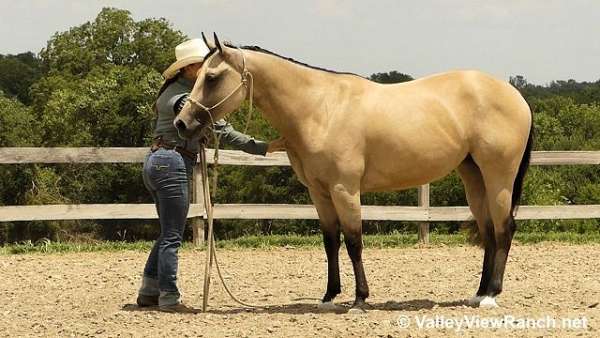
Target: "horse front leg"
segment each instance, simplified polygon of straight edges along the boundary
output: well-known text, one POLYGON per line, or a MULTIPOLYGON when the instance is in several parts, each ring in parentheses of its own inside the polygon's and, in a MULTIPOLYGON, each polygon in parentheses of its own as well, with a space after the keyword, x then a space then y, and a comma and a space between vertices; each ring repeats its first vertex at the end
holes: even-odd
POLYGON ((341 242, 340 237, 340 230, 338 217, 329 193, 309 188, 309 193, 318 213, 320 221, 320 226, 323 236, 324 246, 327 258, 328 270, 328 278, 326 291, 318 308, 329 310, 335 310, 339 309, 333 303, 334 298, 341 292, 340 274, 339 267, 339 250, 341 242))
POLYGON ((328 279, 326 292, 322 299, 322 304, 331 303, 336 296, 341 293, 341 287, 339 265, 339 250, 341 242, 339 227, 336 225, 334 230, 330 227, 322 227, 324 243, 328 264, 328 279))
POLYGON ((357 188, 353 188, 343 184, 337 184, 332 188, 331 193, 332 199, 340 221, 348 254, 352 262, 355 278, 356 287, 354 304, 350 312, 364 312, 366 298, 369 296, 369 290, 363 265, 362 258, 363 243, 362 238, 362 224, 360 198, 360 190, 357 188))

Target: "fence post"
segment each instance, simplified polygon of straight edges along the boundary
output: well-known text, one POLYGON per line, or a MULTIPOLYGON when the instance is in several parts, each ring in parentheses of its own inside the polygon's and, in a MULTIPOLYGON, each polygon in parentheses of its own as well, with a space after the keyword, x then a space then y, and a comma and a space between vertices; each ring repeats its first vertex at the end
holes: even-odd
MULTIPOLYGON (((196 204, 200 204, 204 212, 204 205, 203 182, 201 163, 197 159, 194 168, 192 183, 192 203, 196 204)), ((193 233, 193 244, 196 246, 200 246, 203 244, 205 236, 205 222, 203 216, 191 218, 191 222, 193 233)))
MULTIPOLYGON (((430 184, 421 185, 418 189, 418 207, 430 207, 430 184)), ((429 241, 429 222, 419 222, 419 230, 418 234, 419 242, 427 244, 429 241)))

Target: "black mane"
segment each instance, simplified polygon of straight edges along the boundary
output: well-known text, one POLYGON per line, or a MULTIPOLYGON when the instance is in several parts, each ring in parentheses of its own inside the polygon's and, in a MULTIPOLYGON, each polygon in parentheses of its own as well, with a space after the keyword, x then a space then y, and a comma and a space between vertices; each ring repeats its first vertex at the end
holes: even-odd
MULTIPOLYGON (((258 46, 242 46, 238 47, 245 50, 249 50, 258 52, 274 56, 299 65, 313 69, 323 71, 330 73, 344 75, 350 75, 357 76, 363 78, 363 76, 353 73, 349 72, 341 72, 327 69, 310 65, 296 60, 292 58, 286 57, 273 52, 262 48, 258 46)), ((229 43, 225 43, 226 46, 234 48, 239 48, 229 43)))

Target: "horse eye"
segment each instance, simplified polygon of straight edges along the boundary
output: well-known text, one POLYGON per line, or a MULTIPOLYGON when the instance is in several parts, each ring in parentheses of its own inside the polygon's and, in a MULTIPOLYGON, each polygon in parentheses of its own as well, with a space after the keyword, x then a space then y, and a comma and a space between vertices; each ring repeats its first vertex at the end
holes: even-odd
POLYGON ((218 75, 214 74, 207 74, 206 79, 206 81, 211 82, 217 79, 218 77, 218 75))

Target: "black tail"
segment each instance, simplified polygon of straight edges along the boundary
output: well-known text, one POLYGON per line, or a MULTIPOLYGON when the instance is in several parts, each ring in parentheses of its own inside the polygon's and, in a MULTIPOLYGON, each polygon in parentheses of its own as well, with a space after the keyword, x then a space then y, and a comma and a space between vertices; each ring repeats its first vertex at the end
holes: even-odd
POLYGON ((520 200, 522 193, 524 178, 530 163, 531 154, 533 146, 534 135, 533 118, 533 112, 530 105, 529 107, 532 114, 532 119, 527 144, 520 163, 517 175, 514 180, 513 189, 511 209, 511 215, 514 216, 515 212, 520 200))

